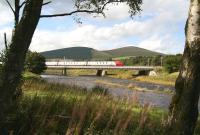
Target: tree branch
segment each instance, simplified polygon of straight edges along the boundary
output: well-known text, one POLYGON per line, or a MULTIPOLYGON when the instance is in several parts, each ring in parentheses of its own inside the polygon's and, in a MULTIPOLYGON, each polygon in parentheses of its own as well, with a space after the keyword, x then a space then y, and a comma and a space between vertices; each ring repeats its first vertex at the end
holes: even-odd
POLYGON ((43 3, 42 7, 43 6, 50 4, 52 1, 48 1, 50 2, 43 3))
POLYGON ((42 18, 55 17, 67 16, 77 13, 90 13, 88 14, 94 13, 98 13, 96 14, 101 13, 102 13, 102 11, 96 10, 75 10, 77 11, 73 11, 68 13, 57 14, 47 15, 41 15, 40 17, 42 18))
POLYGON ((16 27, 19 22, 20 6, 20 0, 15 0, 15 29, 16 27))
POLYGON ((5 45, 5 49, 8 50, 7 40, 6 33, 4 33, 4 39, 5 45))
POLYGON ((6 2, 7 3, 14 14, 15 16, 15 11, 12 6, 10 2, 7 0, 5 0, 6 2))
POLYGON ((20 8, 22 8, 27 2, 27 0, 23 2, 22 3, 19 7, 20 8))
MULTIPOLYGON (((54 14, 50 15, 41 15, 40 18, 43 18, 56 17, 69 16, 76 13, 86 13, 93 14, 91 13, 102 14, 105 18, 105 15, 103 11, 105 10, 106 5, 108 5, 110 3, 117 3, 121 2, 117 0, 116 1, 112 0, 108 0, 108 1, 104 3, 101 7, 98 7, 94 10, 89 10, 85 9, 85 10, 78 9, 75 11, 74 11, 67 13, 54 14)), ((45 5, 51 3, 51 1, 47 2, 42 5, 45 5)))

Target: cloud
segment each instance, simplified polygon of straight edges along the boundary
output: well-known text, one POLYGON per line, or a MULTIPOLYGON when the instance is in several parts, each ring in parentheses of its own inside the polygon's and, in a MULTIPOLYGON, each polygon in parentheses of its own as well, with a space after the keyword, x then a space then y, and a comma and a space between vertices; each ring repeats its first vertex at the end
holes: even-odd
POLYGON ((4 26, 2 25, 7 25, 9 23, 13 21, 13 16, 12 12, 9 8, 9 7, 5 5, 5 3, 0 2, 0 27, 4 26))
MULTIPOLYGON (((141 13, 139 17, 135 17, 132 21, 129 17, 128 10, 128 6, 125 4, 119 4, 118 6, 112 5, 108 5, 109 10, 106 10, 106 18, 100 17, 96 18, 92 18, 88 15, 79 15, 87 21, 82 25, 75 26, 71 22, 69 27, 73 27, 75 29, 57 29, 57 30, 49 28, 42 29, 44 28, 37 29, 32 40, 31 49, 37 51, 43 51, 61 48, 76 46, 85 46, 103 50, 117 47, 121 47, 127 45, 133 45, 141 47, 152 50, 159 51, 167 53, 175 53, 183 51, 184 42, 183 35, 184 24, 188 13, 188 9, 189 1, 177 0, 154 0, 152 1, 148 0, 144 0, 142 7, 143 11, 141 13), (135 38, 138 41, 134 41, 135 38)), ((54 0, 50 5, 46 6, 43 10, 43 14, 60 13, 73 10, 73 3, 69 0, 54 0)), ((5 3, 0 2, 0 21, 0 26, 4 26, 12 21, 12 17, 8 17, 8 21, 5 16, 13 16, 10 10, 5 8, 5 3)), ((0 28, 0 36, 5 31, 0 28)), ((57 26, 62 28, 62 24, 57 23, 57 26)), ((0 43, 2 43, 2 37, 0 37, 0 43)), ((46 19, 46 23, 51 22, 46 19)))
POLYGON ((168 54, 174 54, 179 53, 183 51, 182 44, 181 44, 175 40, 169 35, 168 35, 161 37, 157 36, 153 36, 141 42, 140 42, 138 46, 142 48, 145 48, 151 50, 168 54))

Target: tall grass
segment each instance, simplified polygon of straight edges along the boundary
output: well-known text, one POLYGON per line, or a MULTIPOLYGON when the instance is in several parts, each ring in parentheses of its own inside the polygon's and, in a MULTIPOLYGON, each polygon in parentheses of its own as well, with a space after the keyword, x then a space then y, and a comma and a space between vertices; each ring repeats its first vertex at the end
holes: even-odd
POLYGON ((39 79, 29 79, 24 82, 23 89, 24 94, 20 101, 19 105, 15 109, 9 116, 8 123, 8 127, 10 134, 21 135, 82 135, 159 135, 163 133, 163 120, 167 114, 159 109, 154 109, 149 105, 139 106, 137 103, 137 97, 133 96, 132 98, 119 100, 98 91, 105 91, 101 88, 97 87, 92 90, 98 89, 97 92, 88 92, 86 89, 74 86, 67 86, 59 84, 51 84, 39 79))

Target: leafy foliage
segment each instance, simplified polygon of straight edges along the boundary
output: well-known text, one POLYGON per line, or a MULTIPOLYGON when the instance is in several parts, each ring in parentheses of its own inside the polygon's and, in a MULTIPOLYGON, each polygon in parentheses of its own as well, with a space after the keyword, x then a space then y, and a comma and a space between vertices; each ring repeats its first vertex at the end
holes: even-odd
POLYGON ((92 88, 92 92, 97 94, 108 95, 109 94, 108 89, 98 85, 92 88))
POLYGON ((97 13, 100 13, 104 15, 105 17, 104 11, 106 7, 106 5, 111 4, 125 3, 129 6, 129 12, 131 17, 132 17, 137 14, 137 13, 141 11, 141 8, 142 0, 76 0, 75 7, 76 5, 77 10, 82 10, 86 9, 94 11, 97 13))
POLYGON ((42 73, 45 69, 46 71, 45 58, 45 57, 40 54, 36 52, 30 52, 30 50, 27 54, 25 65, 25 69, 33 73, 38 74, 42 73))
POLYGON ((164 59, 164 68, 165 68, 167 72, 171 73, 176 72, 179 70, 181 61, 182 59, 182 55, 178 54, 179 55, 172 56, 174 55, 168 56, 164 59))

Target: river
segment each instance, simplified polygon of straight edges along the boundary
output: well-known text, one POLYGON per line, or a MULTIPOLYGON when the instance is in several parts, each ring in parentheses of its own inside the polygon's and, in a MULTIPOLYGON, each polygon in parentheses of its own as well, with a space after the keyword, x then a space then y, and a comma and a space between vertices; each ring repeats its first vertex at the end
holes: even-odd
POLYGON ((49 82, 54 83, 59 83, 69 85, 75 85, 89 89, 97 85, 107 88, 110 94, 116 97, 122 98, 125 97, 131 98, 132 97, 137 97, 138 100, 140 104, 144 104, 148 103, 156 107, 167 109, 170 103, 172 95, 173 94, 168 92, 170 91, 174 91, 174 88, 171 86, 162 85, 149 83, 136 81, 133 80, 121 79, 106 77, 86 76, 68 76, 48 75, 41 75, 42 78, 49 82), (130 84, 143 89, 142 91, 134 90, 134 88, 130 90, 128 87, 123 87, 130 85, 130 84), (115 86, 116 85, 111 86, 103 83, 98 83, 101 82, 107 82, 110 84, 118 84, 115 86))

